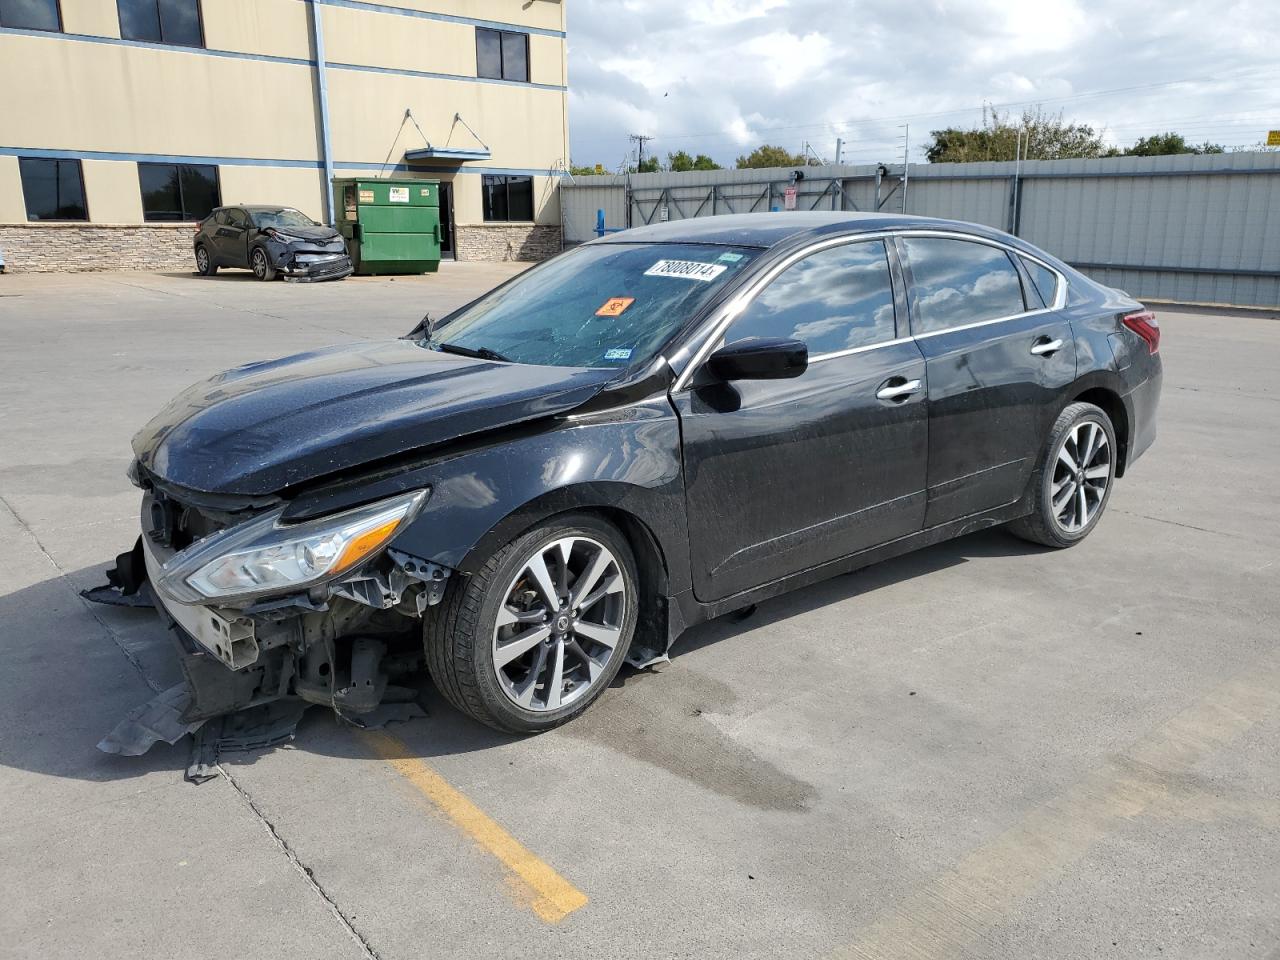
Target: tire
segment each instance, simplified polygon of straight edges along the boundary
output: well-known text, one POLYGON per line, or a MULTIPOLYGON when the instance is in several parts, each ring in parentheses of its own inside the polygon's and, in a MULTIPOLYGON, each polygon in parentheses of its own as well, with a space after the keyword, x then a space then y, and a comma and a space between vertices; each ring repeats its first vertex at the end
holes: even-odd
POLYGON ((423 625, 426 664, 438 689, 458 710, 489 726, 510 733, 536 733, 559 726, 584 711, 613 680, 626 657, 635 629, 638 611, 638 577, 633 554, 625 538, 615 527, 594 515, 577 513, 550 518, 501 548, 473 575, 452 577, 443 599, 423 625), (586 601, 577 617, 572 605, 559 607, 548 617, 545 589, 586 601), (557 657, 561 666, 561 686, 553 687, 557 657), (562 562, 562 543, 570 543, 568 564, 562 562), (546 587, 537 586, 539 557, 546 587))
POLYGON ((203 243, 195 247, 195 255, 197 272, 203 276, 213 276, 217 274, 218 267, 209 254, 207 249, 203 243))
POLYGON ((261 247, 255 247, 250 254, 250 267, 258 280, 265 281, 275 280, 276 270, 265 250, 261 247))
POLYGON ((1009 524, 1009 530, 1020 538, 1054 548, 1066 548, 1080 542, 1095 528, 1105 510, 1114 483, 1118 450, 1113 424, 1106 412, 1093 404, 1078 402, 1069 405, 1061 412, 1050 431, 1046 444, 1031 480, 1034 508, 1032 513, 1009 524), (1079 463, 1078 445, 1084 447, 1086 463, 1079 463))

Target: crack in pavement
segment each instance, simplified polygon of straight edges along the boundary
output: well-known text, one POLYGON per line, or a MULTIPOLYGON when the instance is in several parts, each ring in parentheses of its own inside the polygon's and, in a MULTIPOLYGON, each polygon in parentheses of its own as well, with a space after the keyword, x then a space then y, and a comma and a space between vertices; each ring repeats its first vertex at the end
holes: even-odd
POLYGON ((1229 538, 1254 542, 1251 538, 1237 534, 1221 531, 1145 514, 1135 512, 1113 507, 1112 511, 1125 515, 1176 526, 1183 528, 1229 538))
POLYGON ((56 573, 58 578, 73 594, 84 608, 130 663, 153 693, 159 693, 163 688, 150 677, 141 662, 129 648, 120 635, 99 614, 90 601, 85 599, 67 574, 50 553, 29 525, 3 495, 0 495, 0 503, 13 518, 23 532, 56 573))
MULTIPOLYGON (((308 886, 324 903, 346 933, 358 946, 366 960, 382 960, 372 948, 333 899, 315 879, 310 868, 304 864, 248 794, 222 765, 218 763, 217 768, 221 776, 244 802, 269 835, 295 871, 300 875, 308 886)), ((98 613, 91 602, 82 597, 71 579, 45 547, 30 526, 7 499, 0 495, 0 503, 11 516, 66 587, 72 592, 153 692, 158 693, 163 688, 148 675, 143 665, 118 634, 98 613)))
POLYGON ((220 763, 215 766, 220 775, 244 802, 294 869, 315 894, 323 900, 330 912, 361 951, 366 960, 381 960, 380 956, 360 933, 334 900, 315 878, 312 870, 305 865, 276 829, 274 825, 259 808, 248 793, 220 763))

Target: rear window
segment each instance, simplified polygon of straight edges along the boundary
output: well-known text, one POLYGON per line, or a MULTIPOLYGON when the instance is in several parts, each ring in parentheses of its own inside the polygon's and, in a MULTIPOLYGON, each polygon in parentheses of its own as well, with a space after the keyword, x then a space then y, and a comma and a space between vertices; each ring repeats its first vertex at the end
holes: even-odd
POLYGON ((719 291, 762 251, 755 248, 705 244, 639 244, 609 243, 583 246, 537 266, 439 324, 428 347, 443 343, 467 348, 492 350, 516 362, 542 365, 592 367, 625 367, 649 359, 719 291))
POLYGON ((912 276, 912 331, 917 334, 934 332, 957 326, 1016 315, 1025 311, 1021 280, 1012 260, 1001 248, 977 242, 929 237, 908 237, 903 239, 912 276))
MULTIPOLYGON (((1056 301, 1059 280, 1056 273, 1035 261, 1022 257, 1022 261, 1032 281, 1034 290, 1029 292, 1033 300, 1038 293, 1042 306, 1051 307, 1056 301)), ((1028 305, 1034 307, 1035 302, 1028 305)))

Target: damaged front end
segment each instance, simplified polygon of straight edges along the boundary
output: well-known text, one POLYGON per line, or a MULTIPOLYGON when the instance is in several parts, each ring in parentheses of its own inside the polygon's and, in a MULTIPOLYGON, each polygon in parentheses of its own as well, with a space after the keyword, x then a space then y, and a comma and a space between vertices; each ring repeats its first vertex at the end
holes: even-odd
POLYGON ((268 704, 292 700, 299 708, 320 703, 345 716, 369 714, 385 701, 411 697, 390 682, 421 667, 421 619, 427 608, 441 601, 451 570, 394 549, 395 536, 414 519, 431 492, 427 489, 407 492, 316 519, 288 523, 283 500, 273 497, 221 496, 174 488, 134 464, 130 476, 143 489, 142 534, 133 550, 120 556, 109 576, 113 586, 86 595, 112 603, 151 592, 155 607, 177 641, 187 690, 169 690, 128 717, 98 746, 108 752, 139 755, 160 739, 172 742, 212 719, 268 704))

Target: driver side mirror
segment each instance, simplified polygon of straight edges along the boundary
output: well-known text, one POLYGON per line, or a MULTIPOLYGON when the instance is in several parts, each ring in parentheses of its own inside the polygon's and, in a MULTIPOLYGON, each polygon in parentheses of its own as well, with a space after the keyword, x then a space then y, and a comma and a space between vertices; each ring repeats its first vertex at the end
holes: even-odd
POLYGON ((751 337, 727 344, 711 354, 707 362, 709 371, 724 381, 745 380, 782 379, 799 377, 806 371, 808 363, 808 349, 804 342, 793 339, 751 337))

